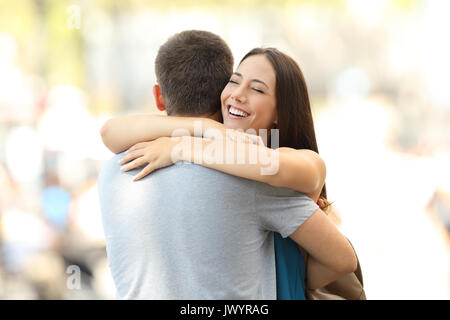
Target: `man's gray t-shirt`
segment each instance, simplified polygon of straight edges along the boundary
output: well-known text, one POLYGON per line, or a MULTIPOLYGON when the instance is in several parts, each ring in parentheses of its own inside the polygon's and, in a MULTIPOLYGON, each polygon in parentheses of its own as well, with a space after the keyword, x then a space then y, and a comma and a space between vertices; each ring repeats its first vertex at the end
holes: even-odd
POLYGON ((276 299, 276 281, 273 231, 279 232, 284 238, 293 233, 318 207, 311 199, 302 194, 286 188, 276 188, 269 185, 237 177, 194 164, 183 162, 156 171, 135 183, 132 179, 142 168, 123 173, 118 163, 124 154, 119 154, 103 164, 98 183, 109 264, 117 290, 116 297, 120 299, 276 299))

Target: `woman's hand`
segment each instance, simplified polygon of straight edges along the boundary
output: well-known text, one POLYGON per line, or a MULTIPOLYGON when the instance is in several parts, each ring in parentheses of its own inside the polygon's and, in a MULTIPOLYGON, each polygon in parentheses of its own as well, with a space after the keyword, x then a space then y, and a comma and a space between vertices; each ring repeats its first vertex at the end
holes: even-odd
POLYGON ((250 134, 240 131, 236 130, 231 130, 227 133, 226 137, 232 141, 236 141, 236 142, 253 144, 262 146, 266 146, 265 145, 262 138, 258 135, 250 134))
POLYGON ((320 208, 322 211, 326 206, 325 201, 321 198, 319 198, 317 202, 317 204, 320 208))
POLYGON ((134 182, 146 176, 155 170, 169 166, 178 161, 173 155, 172 152, 173 148, 180 143, 182 137, 173 138, 165 137, 161 137, 152 141, 137 143, 129 149, 124 157, 118 164, 123 165, 122 171, 129 171, 145 164, 149 164, 134 177, 134 182))
POLYGON ((258 145, 265 146, 263 139, 259 135, 255 134, 250 134, 245 132, 241 130, 230 129, 226 128, 214 128, 210 124, 211 128, 204 130, 203 138, 221 140, 227 139, 231 141, 234 141, 238 143, 245 143, 258 145))

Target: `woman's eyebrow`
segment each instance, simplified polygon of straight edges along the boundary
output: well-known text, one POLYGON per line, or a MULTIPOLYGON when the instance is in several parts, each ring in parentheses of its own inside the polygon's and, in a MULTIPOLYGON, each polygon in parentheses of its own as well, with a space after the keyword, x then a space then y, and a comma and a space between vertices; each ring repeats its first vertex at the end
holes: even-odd
POLYGON ((269 89, 268 85, 264 82, 262 80, 256 79, 252 79, 251 81, 263 84, 264 85, 269 89))
MULTIPOLYGON (((269 89, 268 85, 264 82, 262 80, 256 79, 252 79, 251 81, 263 84, 264 85, 269 89)), ((235 75, 241 78, 243 78, 242 74, 238 72, 234 72, 233 75, 235 75)))

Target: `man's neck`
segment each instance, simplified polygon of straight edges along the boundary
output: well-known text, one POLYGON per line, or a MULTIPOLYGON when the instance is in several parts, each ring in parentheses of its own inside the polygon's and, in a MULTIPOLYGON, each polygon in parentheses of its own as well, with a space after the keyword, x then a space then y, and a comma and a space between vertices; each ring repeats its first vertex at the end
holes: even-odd
POLYGON ((220 122, 221 122, 221 111, 219 110, 215 114, 209 115, 211 114, 171 114, 171 116, 184 117, 192 117, 207 118, 220 122))

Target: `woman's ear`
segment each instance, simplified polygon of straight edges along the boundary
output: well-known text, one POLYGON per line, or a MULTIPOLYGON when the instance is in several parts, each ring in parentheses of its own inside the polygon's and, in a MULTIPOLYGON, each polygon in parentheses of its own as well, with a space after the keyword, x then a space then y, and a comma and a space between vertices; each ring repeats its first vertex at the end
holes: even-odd
POLYGON ((277 129, 278 127, 278 123, 277 116, 274 121, 273 126, 272 128, 277 129))
POLYGON ((160 86, 156 84, 153 88, 153 93, 156 105, 158 110, 163 111, 166 109, 165 102, 164 104, 164 99, 162 95, 160 86))

